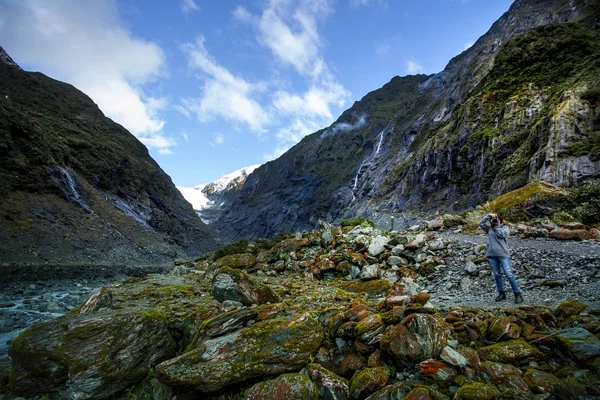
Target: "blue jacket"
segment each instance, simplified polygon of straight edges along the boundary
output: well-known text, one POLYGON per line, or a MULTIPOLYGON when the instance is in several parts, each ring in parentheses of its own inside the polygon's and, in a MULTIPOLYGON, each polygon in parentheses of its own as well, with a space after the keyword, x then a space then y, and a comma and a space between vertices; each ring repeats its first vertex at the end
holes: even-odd
POLYGON ((488 257, 510 257, 509 250, 507 244, 507 239, 509 236, 510 232, 508 227, 504 225, 488 226, 487 223, 493 217, 489 214, 485 215, 478 224, 488 235, 488 247, 486 255, 488 257))

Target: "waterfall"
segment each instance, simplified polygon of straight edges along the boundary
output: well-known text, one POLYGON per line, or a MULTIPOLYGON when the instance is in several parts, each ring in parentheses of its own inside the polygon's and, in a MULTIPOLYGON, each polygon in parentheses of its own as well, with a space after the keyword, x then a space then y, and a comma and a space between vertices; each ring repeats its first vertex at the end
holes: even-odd
POLYGON ((75 178, 69 171, 59 165, 57 168, 60 173, 64 179, 64 182, 59 182, 56 178, 52 177, 53 180, 62 188, 66 195, 68 199, 76 203, 90 213, 95 213, 86 203, 79 193, 77 189, 77 183, 75 178), (66 183, 66 185, 63 184, 66 183))
POLYGON ((374 155, 373 153, 373 157, 376 157, 380 151, 382 144, 384 136, 385 129, 381 131, 379 135, 379 141, 376 149, 374 155))

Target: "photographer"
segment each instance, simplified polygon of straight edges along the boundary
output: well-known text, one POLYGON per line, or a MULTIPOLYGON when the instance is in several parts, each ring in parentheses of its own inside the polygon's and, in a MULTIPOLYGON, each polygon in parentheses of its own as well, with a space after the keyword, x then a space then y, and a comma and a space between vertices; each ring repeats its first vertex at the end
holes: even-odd
POLYGON ((491 266, 499 294, 494 301, 506 300, 506 296, 501 271, 503 271, 511 286, 515 296, 515 303, 522 303, 523 299, 518 285, 513 274, 511 266, 510 257, 507 244, 507 239, 509 235, 509 228, 503 224, 502 218, 497 214, 488 214, 482 218, 479 224, 482 230, 488 234, 488 247, 486 256, 491 266))

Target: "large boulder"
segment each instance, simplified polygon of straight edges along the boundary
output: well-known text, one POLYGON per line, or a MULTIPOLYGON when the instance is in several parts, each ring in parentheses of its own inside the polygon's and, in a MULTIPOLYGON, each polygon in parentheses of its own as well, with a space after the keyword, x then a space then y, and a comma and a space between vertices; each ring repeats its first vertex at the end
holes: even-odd
POLYGON ((412 387, 407 383, 401 381, 394 384, 389 385, 378 391, 369 396, 366 400, 389 400, 404 399, 411 391, 412 387))
POLYGON ((347 400, 349 397, 349 382, 344 378, 339 376, 320 365, 315 363, 312 363, 307 367, 306 372, 309 377, 317 386, 319 390, 319 398, 325 400, 347 400))
POLYGON ((279 302, 280 300, 276 293, 268 286, 258 282, 242 271, 233 269, 228 267, 223 267, 217 271, 213 279, 212 284, 211 293, 217 300, 221 301, 229 300, 238 301, 247 306, 254 304, 275 303, 279 302))
POLYGON ((557 339, 563 348, 569 352, 574 359, 580 366, 592 368, 594 364, 594 361, 600 357, 600 339, 585 329, 581 328, 570 328, 564 330, 557 335, 557 339))
POLYGON ((533 359, 539 358, 542 354, 538 350, 528 343, 523 339, 518 339, 494 344, 479 349, 479 355, 482 360, 492 361, 502 363, 513 364, 522 362, 533 359))
POLYGON ((256 323, 251 326, 223 336, 198 342, 193 350, 156 366, 156 376, 162 382, 170 386, 193 388, 203 392, 214 392, 233 384, 259 377, 297 371, 304 367, 316 353, 324 339, 324 333, 319 321, 309 313, 304 313, 291 318, 276 318, 256 323))
POLYGON ((570 299, 563 302, 558 306, 554 312, 554 315, 559 318, 567 318, 575 315, 579 315, 581 313, 586 309, 587 305, 584 303, 576 299, 570 299))
POLYGON ((384 236, 376 236, 371 242, 368 248, 369 255, 373 256, 377 256, 385 251, 385 246, 389 241, 390 239, 384 236))
POLYGON ((274 379, 257 383, 248 390, 245 395, 245 400, 261 400, 265 399, 274 400, 319 400, 319 391, 313 382, 305 375, 297 373, 290 373, 281 375, 274 379))
POLYGON ((27 396, 60 391, 66 399, 102 399, 112 395, 145 378, 149 369, 158 363, 174 355, 175 346, 167 327, 167 321, 164 311, 157 309, 128 311, 109 310, 91 314, 71 314, 54 320, 33 325, 14 340, 9 349, 9 354, 13 363, 11 378, 11 390, 18 395, 27 396))
POLYGON ((249 253, 242 253, 240 254, 234 254, 225 256, 218 259, 215 262, 216 267, 221 268, 221 267, 240 268, 246 268, 253 267, 256 263, 256 258, 253 254, 249 253))
POLYGON ((431 315, 418 313, 409 315, 399 324, 385 331, 381 340, 381 349, 387 352, 393 356, 399 361, 420 362, 432 358, 437 358, 440 354, 447 343, 449 331, 444 322, 431 315))

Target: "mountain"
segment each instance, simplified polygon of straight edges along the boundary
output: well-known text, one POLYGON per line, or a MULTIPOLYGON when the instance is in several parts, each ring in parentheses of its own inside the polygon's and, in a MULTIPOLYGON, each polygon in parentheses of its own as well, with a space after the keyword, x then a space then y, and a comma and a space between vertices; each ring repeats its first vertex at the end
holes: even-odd
POLYGON ((166 174, 150 156, 146 147, 128 131, 105 116, 89 97, 72 86, 41 74, 23 71, 0 47, 0 194, 0 263, 67 264, 140 265, 172 263, 173 257, 198 255, 215 247, 212 231, 203 224, 166 174))
POLYGON ((505 14, 470 48, 451 60, 443 71, 437 74, 395 77, 383 87, 368 94, 343 113, 334 124, 307 137, 279 158, 260 167, 249 176, 244 186, 232 198, 231 205, 213 224, 227 239, 269 237, 280 231, 294 231, 314 228, 319 218, 332 221, 357 215, 366 215, 376 219, 391 213, 413 214, 417 212, 433 213, 442 209, 462 210, 538 179, 563 186, 600 178, 600 108, 598 104, 600 79, 600 0, 516 0, 505 14))
POLYGON ((253 165, 235 171, 229 174, 223 176, 208 184, 202 184, 192 187, 184 187, 178 186, 177 188, 198 214, 204 223, 209 224, 219 217, 223 210, 228 209, 228 201, 234 192, 240 190, 247 178, 259 165, 253 165))

